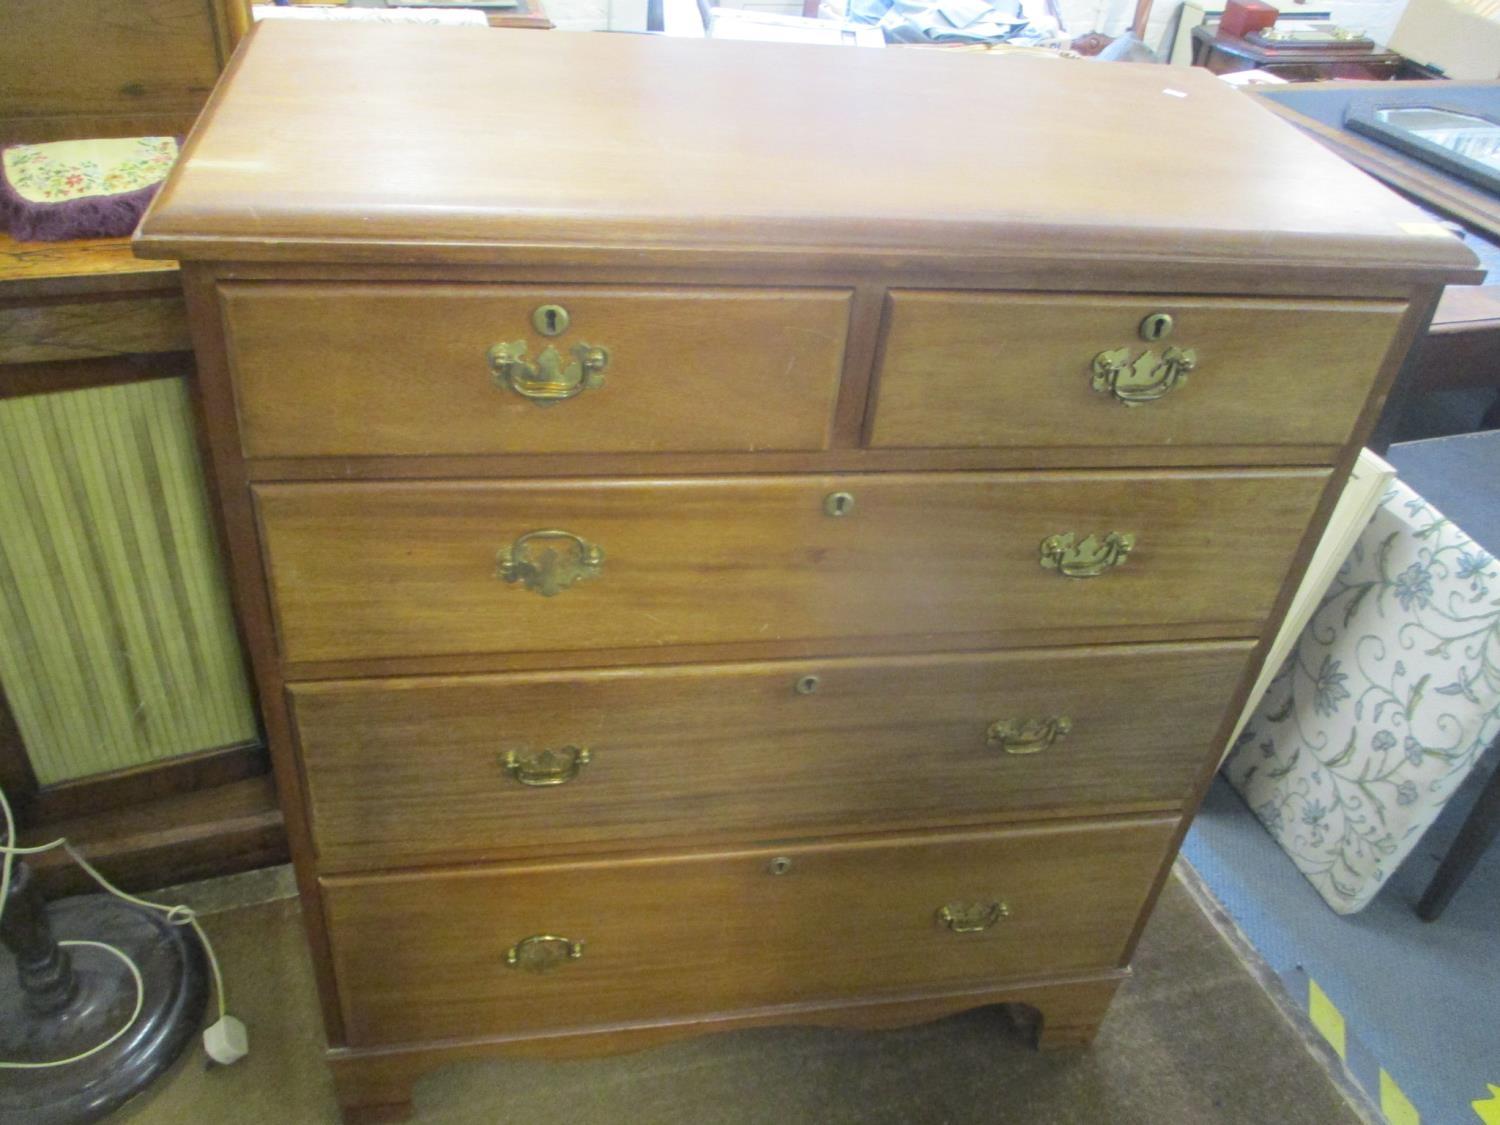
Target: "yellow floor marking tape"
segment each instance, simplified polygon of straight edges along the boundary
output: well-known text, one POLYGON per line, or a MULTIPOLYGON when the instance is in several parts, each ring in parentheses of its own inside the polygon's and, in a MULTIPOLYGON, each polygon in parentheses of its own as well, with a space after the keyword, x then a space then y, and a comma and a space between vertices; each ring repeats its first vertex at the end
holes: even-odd
POLYGON ((1313 979, 1309 977, 1308 1014, 1311 1021, 1320 1034, 1330 1043, 1341 1058, 1346 1058, 1346 1029, 1343 1015, 1313 979))

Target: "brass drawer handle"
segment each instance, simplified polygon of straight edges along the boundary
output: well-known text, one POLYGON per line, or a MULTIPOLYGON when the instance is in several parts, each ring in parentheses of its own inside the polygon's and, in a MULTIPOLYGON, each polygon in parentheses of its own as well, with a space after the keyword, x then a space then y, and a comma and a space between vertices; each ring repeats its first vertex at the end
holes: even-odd
POLYGON ((514 751, 508 751, 504 756, 502 762, 504 769, 517 781, 524 786, 539 787, 562 785, 578 777, 583 767, 591 761, 591 752, 586 748, 567 746, 559 750, 545 749, 528 760, 524 760, 514 751))
POLYGON ((600 576, 604 559, 603 549, 572 533, 557 529, 543 529, 523 534, 509 546, 501 548, 496 557, 496 576, 509 583, 517 583, 546 597, 552 597, 579 581, 600 576))
POLYGON ((582 958, 585 943, 550 934, 540 934, 526 937, 508 949, 505 955, 505 965, 535 973, 542 973, 556 968, 568 961, 582 958))
POLYGON ((1095 392, 1109 395, 1130 408, 1156 401, 1186 382, 1188 374, 1196 368, 1196 350, 1167 347, 1160 359, 1151 348, 1132 360, 1129 347, 1102 351, 1093 359, 1091 385, 1095 392))
POLYGON ((987 902, 954 902, 941 907, 936 913, 937 920, 954 933, 972 933, 987 930, 1010 915, 1010 908, 1004 900, 987 902))
POLYGON ((1080 541, 1074 531, 1050 536, 1042 541, 1040 548, 1040 565, 1045 569, 1057 570, 1062 575, 1072 578, 1086 578, 1095 577, 1123 564, 1135 545, 1136 537, 1134 533, 1110 532, 1101 539, 1092 533, 1080 541))
POLYGON ((1019 719, 997 720, 988 727, 986 738, 987 744, 1011 755, 1027 755, 1041 752, 1067 736, 1072 730, 1072 720, 1068 716, 1060 715, 1034 719, 1019 719))
POLYGON ((548 405, 574 397, 585 390, 602 387, 610 356, 607 348, 581 343, 575 345, 569 350, 573 360, 565 364, 555 345, 546 345, 533 364, 525 359, 527 348, 525 341, 495 344, 488 352, 488 361, 494 382, 540 405, 548 405))

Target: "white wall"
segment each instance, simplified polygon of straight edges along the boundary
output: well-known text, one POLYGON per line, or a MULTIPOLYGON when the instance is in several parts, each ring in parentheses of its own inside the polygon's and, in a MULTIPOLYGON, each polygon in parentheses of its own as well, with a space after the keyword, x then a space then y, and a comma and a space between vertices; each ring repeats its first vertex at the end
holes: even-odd
POLYGON ((646 23, 646 0, 543 0, 543 7, 549 19, 561 30, 599 31, 604 30, 629 31, 643 31, 646 23))

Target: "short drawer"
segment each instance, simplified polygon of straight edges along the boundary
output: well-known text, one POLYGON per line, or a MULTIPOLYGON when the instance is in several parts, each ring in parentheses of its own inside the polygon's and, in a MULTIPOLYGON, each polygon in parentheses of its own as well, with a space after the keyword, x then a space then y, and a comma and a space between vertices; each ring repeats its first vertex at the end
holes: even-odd
POLYGON ((818 450, 827 443, 842 367, 850 297, 849 290, 554 287, 440 284, 225 283, 219 290, 245 454, 251 458, 323 456, 655 451, 818 450), (508 347, 511 360, 492 352, 497 345, 508 347))
POLYGON ((346 1033, 351 1046, 607 1025, 850 996, 949 988, 1117 965, 1176 825, 1175 818, 995 832, 900 837, 681 856, 464 869, 363 878, 325 878, 322 883, 346 1033))
MULTIPOLYGON (((1406 306, 1390 302, 1324 302, 1235 298, 1092 296, 897 290, 888 295, 882 352, 867 441, 876 447, 1202 447, 1211 462, 1215 446, 1310 448, 1327 457, 1347 440, 1394 337, 1406 306)), ((1218 459, 1233 460, 1232 448, 1218 459)))
POLYGON ((1179 807, 1216 748, 1212 740, 1253 643, 1241 642, 633 669, 616 671, 305 683, 290 688, 321 868, 351 870, 482 860, 668 838, 702 841, 936 825, 1028 812, 1139 811, 1179 807))
POLYGON ((1193 625, 1221 637, 1258 635, 1328 476, 1322 469, 1232 473, 879 474, 819 477, 523 482, 265 484, 255 489, 283 655, 290 662, 449 655, 651 648, 659 646, 961 635, 990 648, 981 638, 998 634, 1038 643, 1133 639, 1130 630, 1193 625))

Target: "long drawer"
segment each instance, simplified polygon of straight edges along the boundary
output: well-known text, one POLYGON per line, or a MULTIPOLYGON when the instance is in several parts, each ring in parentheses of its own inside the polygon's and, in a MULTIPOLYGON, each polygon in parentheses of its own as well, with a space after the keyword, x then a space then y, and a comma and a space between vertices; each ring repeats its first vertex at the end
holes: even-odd
POLYGON ((879 447, 1202 447, 1211 461, 1214 446, 1310 447, 1329 452, 1346 442, 1390 347, 1405 307, 1399 302, 1343 302, 1191 297, 1102 296, 897 290, 889 293, 869 443, 879 447))
POLYGON ((304 683, 289 688, 304 766, 320 865, 333 871, 481 860, 666 838, 708 841, 972 821, 1025 811, 1133 811, 1179 807, 1213 749, 1213 737, 1252 645, 1245 642, 631 669, 615 671, 304 683))
POLYGON ((941 988, 1114 966, 1119 960, 1177 821, 1173 818, 993 832, 915 836, 607 862, 573 862, 322 880, 345 1028, 350 1046, 580 1027, 858 995, 941 988))
POLYGON ((251 457, 637 451, 817 450, 826 447, 842 367, 850 303, 849 290, 352 283, 244 283, 227 283, 219 288, 245 455, 251 457))
POLYGON ((1193 624, 1227 637, 1258 634, 1326 480, 1324 469, 1231 473, 894 474, 722 479, 260 485, 255 490, 284 657, 291 662, 491 652, 524 652, 1024 631, 1056 641, 1090 640, 1090 630, 1193 624))

